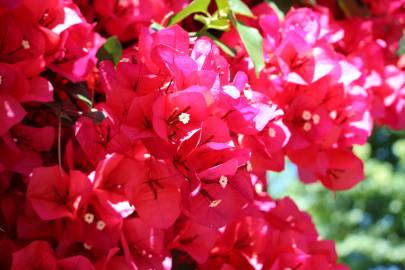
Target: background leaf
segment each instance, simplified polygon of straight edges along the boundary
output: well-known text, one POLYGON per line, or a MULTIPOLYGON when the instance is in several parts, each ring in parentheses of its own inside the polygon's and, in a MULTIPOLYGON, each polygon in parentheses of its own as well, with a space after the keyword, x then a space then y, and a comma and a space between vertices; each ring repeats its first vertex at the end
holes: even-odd
POLYGON ((253 18, 255 17, 253 13, 252 13, 250 9, 243 1, 239 0, 228 0, 229 6, 230 9, 236 14, 245 16, 253 18))
POLYGON ((245 47, 255 66, 256 75, 258 75, 265 65, 264 63, 263 48, 263 41, 262 37, 257 29, 245 25, 234 18, 233 22, 238 32, 245 47))
POLYGON ((397 51, 397 56, 400 57, 404 54, 405 54, 405 31, 403 31, 403 33, 402 37, 399 42, 399 47, 397 51))
POLYGON ((106 60, 110 60, 116 65, 120 60, 122 56, 122 53, 123 49, 121 44, 117 37, 113 36, 109 38, 108 38, 104 45, 99 49, 96 55, 98 60, 101 61, 106 60))
POLYGON ((210 0, 194 0, 187 6, 171 18, 168 25, 172 25, 177 23, 181 21, 190 15, 194 13, 196 13, 200 12, 206 14, 208 14, 208 7, 210 3, 210 0))
POLYGON ((367 16, 369 15, 369 11, 367 7, 365 5, 361 5, 355 0, 338 0, 338 2, 339 6, 347 17, 358 16, 362 17, 367 16))
POLYGON ((209 17, 203 16, 205 15, 196 14, 194 17, 194 19, 204 24, 207 29, 213 29, 221 31, 227 31, 231 28, 230 27, 229 19, 225 18, 219 18, 215 16, 209 17))

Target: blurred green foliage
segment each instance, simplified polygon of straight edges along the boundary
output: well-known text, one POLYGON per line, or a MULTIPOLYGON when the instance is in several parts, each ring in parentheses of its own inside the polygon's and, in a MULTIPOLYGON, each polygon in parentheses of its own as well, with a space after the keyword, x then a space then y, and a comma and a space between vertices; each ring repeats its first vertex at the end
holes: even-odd
POLYGON ((405 269, 405 131, 395 132, 382 128, 376 131, 367 145, 355 148, 355 152, 365 161, 366 179, 350 191, 334 193, 325 189, 321 184, 304 185, 296 179, 295 168, 289 163, 286 172, 279 174, 269 174, 269 193, 275 197, 290 196, 296 201, 300 208, 310 213, 322 237, 335 240, 341 261, 347 264, 353 270, 365 270, 369 269, 376 270, 400 270, 405 269))

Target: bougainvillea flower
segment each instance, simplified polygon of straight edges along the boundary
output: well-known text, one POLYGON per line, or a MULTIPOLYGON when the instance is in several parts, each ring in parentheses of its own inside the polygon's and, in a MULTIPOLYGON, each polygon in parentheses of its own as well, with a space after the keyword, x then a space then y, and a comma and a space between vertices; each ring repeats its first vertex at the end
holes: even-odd
POLYGON ((61 33, 62 38, 62 42, 60 45, 61 51, 56 60, 49 64, 49 68, 74 82, 84 81, 88 75, 92 72, 97 60, 96 59, 96 55, 97 51, 104 41, 103 37, 92 31, 93 27, 92 25, 85 23, 79 23, 81 24, 76 24, 70 27, 61 33))
POLYGON ((63 270, 94 270, 95 268, 91 262, 90 261, 90 260, 83 256, 73 256, 75 257, 71 257, 63 259, 58 260, 57 263, 58 269, 63 270))
MULTIPOLYGON (((335 1, 318 0, 317 4, 291 8, 284 16, 266 2, 252 8, 253 16, 243 16, 229 0, 230 9, 210 5, 208 9, 207 26, 200 31, 193 15, 183 19, 180 26, 173 15, 191 1, 83 0, 40 0, 8 1, 0 0, 0 248, 0 269, 88 270, 133 269, 310 270, 347 270, 346 266, 338 264, 334 242, 320 239, 309 215, 301 211, 290 198, 275 200, 266 194, 268 170, 282 171, 286 156, 295 164, 303 183, 319 182, 332 191, 351 189, 364 178, 362 161, 353 153, 353 145, 366 143, 375 124, 400 129, 405 126, 405 79, 400 41, 405 24, 403 8, 404 0, 391 0, 383 4, 373 0, 363 0, 369 12, 366 16, 351 16, 351 9, 335 1), (261 44, 252 55, 253 35, 244 35, 252 27, 264 40, 253 39, 261 44), (227 33, 207 28, 226 21, 227 33), (265 61, 257 75, 257 56, 265 61), (207 31, 220 40, 211 40, 207 31), (97 53, 102 45, 104 54, 97 53)), ((246 0, 248 7, 257 1, 246 0)), ((197 7, 194 0, 188 10, 197 7)))
POLYGON ((31 76, 37 75, 44 70, 45 66, 44 54, 46 49, 45 44, 46 44, 44 36, 38 27, 27 19, 32 15, 25 9, 24 10, 23 14, 18 15, 6 12, 3 12, 0 16, 0 38, 2 45, 0 56, 0 60, 7 63, 14 64, 24 73, 31 76), (13 33, 11 35, 7 33, 13 33))
POLYGON ((19 100, 23 99, 24 96, 28 95, 30 91, 30 87, 27 79, 21 71, 15 67, 11 65, 4 63, 0 63, 0 94, 7 94, 19 100))
POLYGON ((0 128, 0 135, 4 135, 11 127, 21 122, 24 117, 26 113, 25 111, 18 101, 13 97, 7 94, 1 94, 0 92, 0 120, 2 124, 0 128))
POLYGON ((142 60, 148 67, 152 71, 158 71, 160 67, 166 70, 165 59, 172 63, 171 67, 174 68, 178 65, 170 57, 178 56, 182 59, 188 59, 184 56, 189 56, 189 40, 188 33, 179 26, 175 25, 171 27, 157 32, 152 33, 147 30, 141 32, 139 44, 139 53, 143 56, 142 60), (159 50, 159 49, 163 49, 161 56, 159 50), (160 57, 163 56, 163 59, 160 57))
POLYGON ((7 169, 11 171, 20 173, 24 175, 29 175, 33 169, 42 165, 43 163, 41 156, 38 152, 18 147, 10 133, 6 133, 0 141, 0 152, 2 153, 0 156, 0 161, 7 169))
POLYGON ((179 186, 183 183, 184 179, 171 163, 167 161, 150 158, 138 163, 134 163, 134 167, 138 172, 131 182, 126 185, 126 191, 130 202, 134 204, 137 213, 144 222, 149 225, 158 228, 166 228, 172 225, 180 213, 180 193, 179 186))
POLYGON ((126 200, 125 193, 125 186, 134 180, 135 176, 132 174, 133 170, 139 163, 133 159, 127 158, 120 155, 114 154, 112 155, 108 155, 104 160, 99 163, 95 173, 93 186, 97 189, 103 190, 108 194, 111 201, 116 203, 121 202, 126 200))
POLYGON ((312 182, 318 179, 329 189, 337 191, 350 189, 364 179, 363 165, 362 161, 351 152, 351 151, 343 149, 329 149, 331 150, 316 152, 317 150, 311 153, 310 151, 303 152, 300 154, 306 154, 308 159, 312 154, 313 161, 312 165, 308 164, 302 164, 305 165, 299 168, 299 172, 301 179, 305 182, 312 182))
POLYGON ((127 1, 123 1, 115 3, 106 3, 101 0, 97 0, 93 2, 92 10, 99 16, 101 20, 100 22, 109 34, 118 36, 123 41, 129 41, 137 38, 142 27, 149 25, 150 21, 155 21, 160 22, 169 11, 179 11, 187 1, 161 1, 163 0, 153 1, 149 0, 141 2, 127 1))
POLYGON ((28 187, 27 193, 27 197, 38 215, 45 220, 51 220, 66 217, 70 218, 74 217, 81 199, 90 188, 90 183, 86 175, 78 171, 71 171, 69 175, 63 172, 61 168, 57 166, 45 167, 35 169, 32 174, 28 187))
POLYGON ((44 241, 35 241, 30 244, 24 248, 18 251, 13 254, 13 263, 11 269, 14 270, 33 269, 54 270, 58 269, 57 266, 57 262, 53 251, 49 243, 44 241))
POLYGON ((53 91, 54 89, 52 85, 49 81, 42 77, 38 76, 37 76, 35 77, 34 77, 29 80, 30 88, 29 93, 28 93, 23 97, 21 101, 26 102, 32 101, 39 102, 49 102, 53 101, 53 91))
POLYGON ((201 123, 207 116, 207 112, 206 103, 203 95, 191 88, 187 90, 159 97, 153 105, 153 117, 152 121, 154 129, 156 132, 162 139, 174 142, 178 141, 187 134, 187 132, 200 127, 201 123))
POLYGON ((230 176, 226 171, 219 170, 218 172, 200 177, 200 185, 198 190, 190 194, 189 198, 185 198, 184 208, 187 215, 196 222, 203 225, 215 228, 218 228, 223 226, 238 214, 241 209, 251 202, 253 198, 252 187, 249 176, 243 172, 238 172, 234 175, 230 176), (223 175, 214 178, 218 173, 223 175))
POLYGON ((206 261, 219 235, 217 231, 213 229, 196 223, 191 221, 187 221, 183 226, 181 230, 173 241, 170 245, 170 249, 178 249, 182 250, 186 252, 194 258, 198 263, 202 263, 206 261))
POLYGON ((312 83, 331 73, 333 69, 337 66, 336 61, 336 57, 333 50, 329 44, 323 43, 317 43, 317 45, 313 47, 308 47, 309 45, 304 42, 298 35, 291 35, 281 43, 276 52, 278 56, 278 62, 281 70, 284 75, 287 82, 304 85, 312 83))
POLYGON ((167 252, 164 246, 164 230, 151 227, 145 223, 139 218, 130 218, 124 222, 122 230, 122 242, 126 261, 131 265, 143 269, 153 268, 154 269, 163 269, 162 264, 163 261, 167 252))
MULTIPOLYGON (((136 96, 141 96, 149 94, 157 90, 160 86, 164 84, 163 78, 160 76, 149 72, 146 65, 122 61, 118 63, 115 68, 111 61, 104 61, 100 63, 100 79, 102 88, 106 95, 106 105, 115 113, 117 118, 120 119, 125 118, 129 114, 128 110, 132 100, 136 96)), ((131 57, 126 59, 130 62, 131 57)))
POLYGON ((104 194, 98 191, 94 191, 91 195, 84 199, 78 212, 75 219, 68 220, 63 229, 63 233, 60 238, 57 250, 57 254, 64 257, 79 254, 93 254, 95 258, 104 258, 111 249, 117 246, 120 238, 123 217, 112 206, 104 194))
POLYGON ((30 150, 39 151, 37 152, 45 151, 49 151, 54 143, 55 136, 55 132, 54 128, 50 127, 46 127, 40 128, 32 127, 21 124, 13 127, 10 133, 14 141, 20 148, 30 150))

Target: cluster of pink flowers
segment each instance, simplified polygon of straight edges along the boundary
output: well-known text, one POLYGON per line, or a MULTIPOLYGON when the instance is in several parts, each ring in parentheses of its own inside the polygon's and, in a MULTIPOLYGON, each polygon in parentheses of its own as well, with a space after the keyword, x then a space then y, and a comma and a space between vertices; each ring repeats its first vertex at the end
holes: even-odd
POLYGON ((282 110, 282 121, 287 128, 280 126, 264 129, 254 136, 246 138, 247 146, 253 149, 251 162, 255 172, 264 173, 266 169, 283 170, 284 154, 298 166, 300 178, 305 182, 309 183, 319 180, 328 188, 334 190, 343 190, 351 188, 364 178, 362 161, 354 155, 351 150, 354 144, 364 144, 372 131, 373 123, 387 125, 392 128, 400 130, 405 128, 405 85, 404 58, 400 59, 395 54, 405 26, 405 14, 404 1, 390 1, 388 11, 382 1, 372 1, 372 10, 376 12, 376 16, 366 19, 356 17, 338 21, 333 19, 329 10, 323 7, 292 9, 286 15, 284 20, 280 21, 275 12, 266 4, 257 5, 253 10, 258 19, 246 22, 263 31, 264 37, 264 48, 266 67, 257 77, 251 60, 244 49, 236 31, 225 33, 222 39, 231 46, 238 48, 237 56, 231 60, 231 69, 235 72, 242 70, 248 74, 251 88, 264 95, 282 110), (269 143, 269 134, 276 142, 277 148, 269 143), (285 146, 281 143, 285 137, 289 138, 285 146))
POLYGON ((236 50, 236 56, 230 59, 208 37, 192 38, 178 25, 156 30, 148 27, 152 20, 166 24, 169 17, 183 8, 187 1, 138 1, 0 0, 0 268, 16 270, 34 269, 49 270, 98 269, 190 269, 343 270, 349 268, 338 263, 334 242, 320 238, 308 214, 300 211, 290 198, 275 200, 267 195, 266 170, 283 171, 286 156, 298 166, 301 179, 306 183, 320 180, 325 187, 334 191, 350 189, 363 179, 363 163, 352 152, 353 144, 365 144, 375 123, 387 125, 395 129, 405 129, 405 58, 395 56, 405 23, 404 1, 368 1, 373 17, 334 20, 332 10, 320 6, 292 9, 282 21, 267 3, 253 7, 256 19, 244 19, 245 23, 260 30, 264 38, 265 67, 257 77, 254 67, 235 29, 222 35, 221 40, 236 50), (115 35, 123 42, 125 49, 119 62, 98 61, 96 55, 109 35, 115 35))

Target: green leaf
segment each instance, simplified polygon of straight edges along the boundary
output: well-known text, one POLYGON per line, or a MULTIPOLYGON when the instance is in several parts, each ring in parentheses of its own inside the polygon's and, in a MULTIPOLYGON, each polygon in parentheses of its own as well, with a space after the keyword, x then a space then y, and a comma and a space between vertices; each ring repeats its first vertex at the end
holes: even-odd
POLYGON ((83 116, 90 118, 93 122, 96 125, 101 123, 106 117, 106 115, 101 111, 95 110, 97 109, 92 109, 92 111, 84 113, 83 112, 83 116))
POLYGON ((257 77, 260 72, 265 66, 264 62, 263 49, 263 39, 260 33, 257 29, 245 25, 234 18, 233 17, 233 22, 238 32, 245 47, 255 66, 256 75, 257 77))
POLYGON ((274 2, 270 2, 269 4, 273 9, 277 15, 280 21, 283 21, 285 16, 285 13, 280 9, 278 5, 277 6, 274 2))
POLYGON ((316 0, 299 0, 299 2, 303 5, 315 6, 316 4, 316 0))
POLYGON ((346 16, 347 17, 359 16, 362 17, 369 16, 370 13, 368 9, 365 5, 361 5, 355 0, 338 0, 338 4, 339 6, 346 16))
POLYGON ((117 38, 117 37, 113 36, 109 38, 108 38, 106 42, 104 44, 98 51, 96 55, 98 60, 100 61, 107 60, 111 60, 116 66, 120 60, 122 56, 122 53, 123 49, 121 44, 117 38))
POLYGON ((151 29, 156 31, 160 31, 160 30, 164 29, 164 25, 163 27, 161 24, 154 22, 150 25, 150 27, 151 29))
POLYGON ((253 18, 255 17, 254 15, 246 4, 241 0, 228 0, 229 5, 230 9, 231 10, 236 14, 245 16, 253 18))
POLYGON ((171 18, 168 24, 169 26, 177 23, 181 21, 190 15, 194 13, 196 13, 200 12, 206 14, 208 14, 208 7, 210 3, 210 0, 194 0, 187 6, 171 18))
POLYGON ((399 47, 397 51, 397 56, 400 57, 404 54, 405 54, 405 31, 404 29, 402 37, 399 42, 399 47))
POLYGON ((197 14, 194 17, 194 19, 204 24, 207 29, 213 29, 221 31, 227 31, 231 28, 230 27, 229 19, 225 18, 219 18, 214 16, 210 17, 207 17, 203 15, 197 14))
POLYGON ((228 0, 215 0, 218 10, 224 10, 229 9, 229 7, 228 0))
POLYGON ((92 103, 90 99, 86 96, 81 94, 76 94, 76 97, 80 100, 86 103, 86 105, 90 108, 92 107, 92 103))
POLYGON ((92 108, 93 104, 90 97, 90 94, 87 87, 86 83, 69 83, 64 87, 66 87, 66 91, 65 92, 68 96, 70 101, 72 104, 77 110, 81 110, 82 108, 78 101, 79 100, 83 102, 87 105, 88 108, 92 108))

